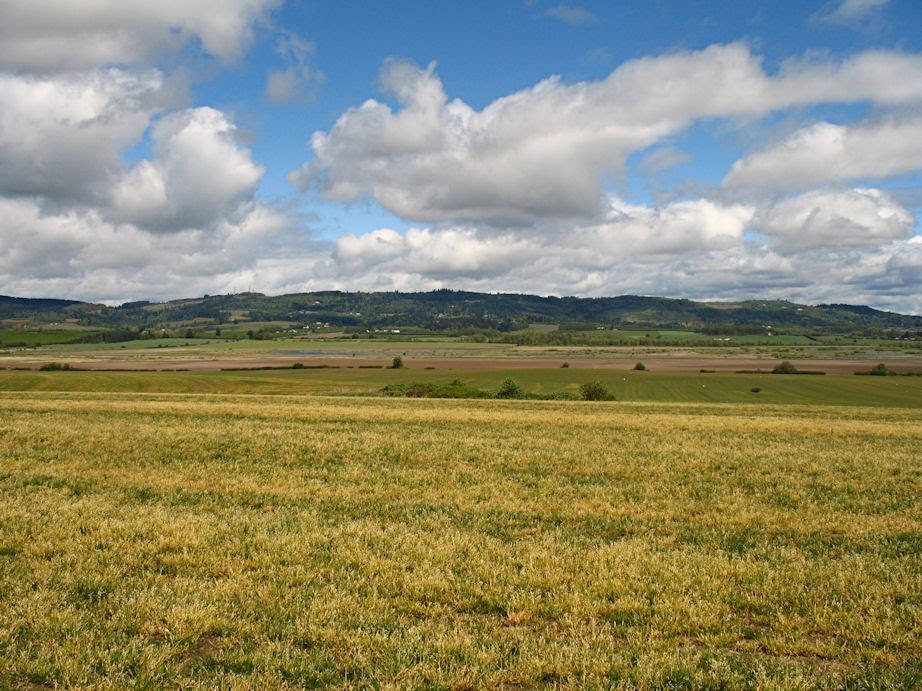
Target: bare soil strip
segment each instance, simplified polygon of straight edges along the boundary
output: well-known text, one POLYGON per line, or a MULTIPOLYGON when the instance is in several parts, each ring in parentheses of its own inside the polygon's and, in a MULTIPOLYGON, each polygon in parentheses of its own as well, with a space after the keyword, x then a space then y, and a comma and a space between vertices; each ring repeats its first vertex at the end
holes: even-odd
MULTIPOLYGON (((726 373, 741 371, 770 371, 779 362, 778 358, 754 355, 707 355, 669 352, 592 355, 572 352, 560 356, 442 357, 403 357, 404 366, 411 369, 468 370, 555 368, 566 362, 573 368, 608 369, 632 369, 637 361, 642 360, 648 370, 680 373, 697 372, 703 369, 726 373)), ((198 358, 194 356, 166 358, 137 354, 131 359, 111 357, 98 353, 91 356, 84 354, 74 357, 58 355, 53 361, 66 362, 76 368, 97 371, 113 370, 126 371, 216 371, 227 369, 290 367, 296 363, 311 367, 359 368, 391 365, 390 355, 349 357, 318 355, 277 355, 262 353, 257 355, 217 358, 198 358)), ((799 358, 792 361, 799 370, 814 370, 834 374, 849 374, 867 370, 879 362, 880 358, 859 359, 799 358)), ((922 357, 900 357, 886 360, 888 367, 898 372, 922 372, 922 357)), ((0 362, 0 367, 36 369, 53 358, 11 358, 0 362)))

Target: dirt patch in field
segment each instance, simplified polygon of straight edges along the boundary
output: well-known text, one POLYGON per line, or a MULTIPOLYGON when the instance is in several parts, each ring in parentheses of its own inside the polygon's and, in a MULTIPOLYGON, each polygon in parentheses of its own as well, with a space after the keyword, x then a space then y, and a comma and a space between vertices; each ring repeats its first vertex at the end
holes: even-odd
POLYGON ((214 634, 209 634, 202 637, 179 657, 177 661, 179 667, 185 671, 195 666, 199 662, 215 655, 221 652, 223 646, 221 637, 214 634))

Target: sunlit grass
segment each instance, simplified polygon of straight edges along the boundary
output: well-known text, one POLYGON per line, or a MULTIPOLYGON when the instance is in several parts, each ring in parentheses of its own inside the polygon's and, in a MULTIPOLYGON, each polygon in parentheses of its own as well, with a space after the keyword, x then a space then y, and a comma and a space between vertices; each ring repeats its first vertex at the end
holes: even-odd
POLYGON ((503 685, 640 686, 910 687, 920 679, 922 608, 922 427, 918 410, 838 407, 401 400, 352 398, 31 393, 3 393, 0 401, 0 686, 110 687, 497 686, 503 685))

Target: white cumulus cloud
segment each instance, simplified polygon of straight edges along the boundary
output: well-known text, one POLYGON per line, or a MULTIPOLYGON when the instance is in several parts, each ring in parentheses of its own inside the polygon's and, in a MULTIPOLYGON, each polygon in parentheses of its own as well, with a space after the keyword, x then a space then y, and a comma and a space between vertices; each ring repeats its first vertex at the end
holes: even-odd
POLYGON ((742 205, 722 205, 706 199, 698 199, 675 202, 659 208, 628 204, 612 196, 605 223, 582 229, 580 233, 593 238, 592 246, 601 259, 630 253, 660 255, 718 249, 741 244, 747 224, 753 218, 754 208, 742 205))
POLYGON ((893 241, 912 238, 915 220, 910 212, 890 198, 886 193, 876 189, 849 189, 845 190, 819 190, 784 199, 761 209, 754 220, 754 226, 770 239, 771 244, 782 252, 794 252, 811 248, 823 248, 832 249, 883 246, 893 241))
POLYGON ((381 78, 382 87, 397 99, 398 110, 374 99, 343 113, 329 132, 315 132, 311 139, 314 157, 289 176, 301 188, 315 186, 324 197, 342 202, 370 196, 390 212, 413 221, 483 222, 501 226, 528 225, 549 218, 591 220, 604 211, 602 180, 607 175, 623 171, 627 157, 704 118, 760 117, 778 109, 829 102, 870 102, 886 107, 922 103, 922 56, 890 52, 865 52, 842 62, 791 62, 775 75, 766 74, 759 59, 740 43, 626 62, 604 80, 567 85, 556 77, 497 100, 478 112, 460 100, 449 100, 432 64, 424 70, 404 62, 387 62, 381 78))
POLYGON ((527 240, 510 234, 499 236, 485 235, 472 228, 411 228, 403 235, 391 229, 381 229, 358 236, 346 235, 337 239, 334 257, 340 267, 346 270, 368 269, 373 267, 381 273, 394 269, 400 272, 410 272, 435 279, 448 279, 454 277, 474 277, 497 276, 505 273, 527 260, 535 258, 538 248, 527 240))
POLYGON ((209 228, 154 234, 129 223, 113 222, 96 208, 58 210, 44 208, 36 199, 0 199, 0 286, 16 286, 15 294, 26 296, 57 296, 96 300, 167 299, 182 295, 248 290, 254 286, 272 289, 275 277, 256 268, 285 263, 289 276, 299 270, 302 280, 320 256, 292 228, 290 218, 264 205, 253 204, 234 221, 223 219, 209 228), (249 285, 238 283, 246 275, 251 277, 249 285), (271 249, 278 242, 285 250, 271 249))
POLYGON ((122 150, 140 140, 152 116, 172 100, 161 74, 155 71, 136 73, 110 69, 43 77, 0 74, 0 194, 21 195, 39 195, 56 199, 84 198, 97 194, 120 169, 122 150))
POLYGON ((820 122, 796 132, 780 143, 749 155, 735 163, 722 182, 727 187, 791 190, 870 177, 880 179, 922 170, 922 116, 892 119, 852 126, 820 122))
POLYGON ((224 113, 207 107, 203 107, 171 113, 158 122, 152 134, 156 155, 152 161, 142 161, 126 172, 113 188, 111 194, 113 212, 120 221, 133 223, 141 227, 154 230, 172 230, 207 227, 219 219, 233 216, 242 204, 252 200, 264 169, 253 162, 248 151, 239 145, 236 138, 236 129, 224 113))
MULTIPOLYGON (((188 75, 173 76, 151 66, 161 58, 203 52, 226 62, 241 56, 256 26, 279 0, 166 0, 150 3, 115 0, 0 1, 0 283, 8 293, 112 300, 170 296, 232 287, 255 266, 276 266, 295 254, 302 269, 315 260, 315 251, 292 217, 258 200, 257 189, 264 172, 241 142, 230 115, 209 107, 178 109, 187 99, 183 84, 188 75), (126 166, 132 146, 144 151, 150 144, 151 156, 126 166)), ((281 56, 304 78, 311 45, 286 33, 281 56)))
POLYGON ((347 235, 338 239, 333 257, 341 271, 350 273, 411 274, 424 281, 455 279, 475 281, 533 271, 532 290, 537 290, 544 270, 552 266, 559 272, 573 272, 578 275, 597 273, 627 261, 656 264, 689 252, 696 253, 741 246, 746 225, 754 213, 752 208, 741 206, 723 206, 712 201, 700 199, 677 202, 658 208, 627 204, 611 196, 605 220, 599 224, 546 227, 539 234, 524 228, 510 229, 501 233, 470 227, 442 226, 430 228, 412 228, 403 235, 391 229, 380 229, 361 235, 347 235))
POLYGON ((512 228, 499 233, 494 229, 451 225, 409 229, 405 234, 387 228, 339 238, 328 262, 313 263, 313 273, 292 285, 302 290, 322 285, 355 290, 418 290, 444 287, 475 290, 599 296, 630 293, 730 300, 756 296, 816 302, 850 302, 918 312, 922 306, 918 291, 922 244, 911 233, 912 215, 879 190, 860 189, 818 192, 754 206, 726 204, 699 198, 653 207, 629 204, 609 196, 605 221, 587 225, 555 224, 540 228, 512 228), (757 228, 763 235, 747 237, 746 228, 757 228))
POLYGON ((236 59, 250 40, 253 24, 276 4, 279 0, 158 0, 154 2, 135 2, 127 0, 4 0, 0 5, 0 68, 19 70, 45 70, 80 69, 112 65, 127 65, 152 59, 160 52, 179 49, 184 44, 196 39, 206 52, 225 61, 236 59))

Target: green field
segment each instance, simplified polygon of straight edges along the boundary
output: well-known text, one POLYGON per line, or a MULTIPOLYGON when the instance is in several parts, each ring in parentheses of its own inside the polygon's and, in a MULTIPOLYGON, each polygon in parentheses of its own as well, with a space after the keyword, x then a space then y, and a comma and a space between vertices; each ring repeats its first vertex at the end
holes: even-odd
POLYGON ((922 407, 922 377, 858 377, 853 375, 785 376, 768 374, 668 373, 602 369, 557 368, 461 370, 386 369, 383 365, 379 368, 290 369, 212 372, 95 372, 85 371, 53 372, 0 370, 0 391, 37 391, 169 393, 286 394, 375 394, 388 384, 430 383, 445 384, 457 379, 470 386, 489 391, 496 391, 505 379, 511 378, 529 393, 546 394, 563 391, 577 393, 581 384, 593 381, 603 382, 618 401, 746 404, 754 409, 773 404, 922 407))
POLYGON ((0 329, 0 347, 27 347, 46 346, 52 344, 66 344, 88 335, 97 334, 98 330, 74 327, 67 329, 0 329))
POLYGON ((922 414, 916 409, 760 405, 424 400, 342 397, 76 393, 0 393, 0 687, 214 688, 571 686, 645 688, 909 688, 922 682, 922 511, 922 414))

